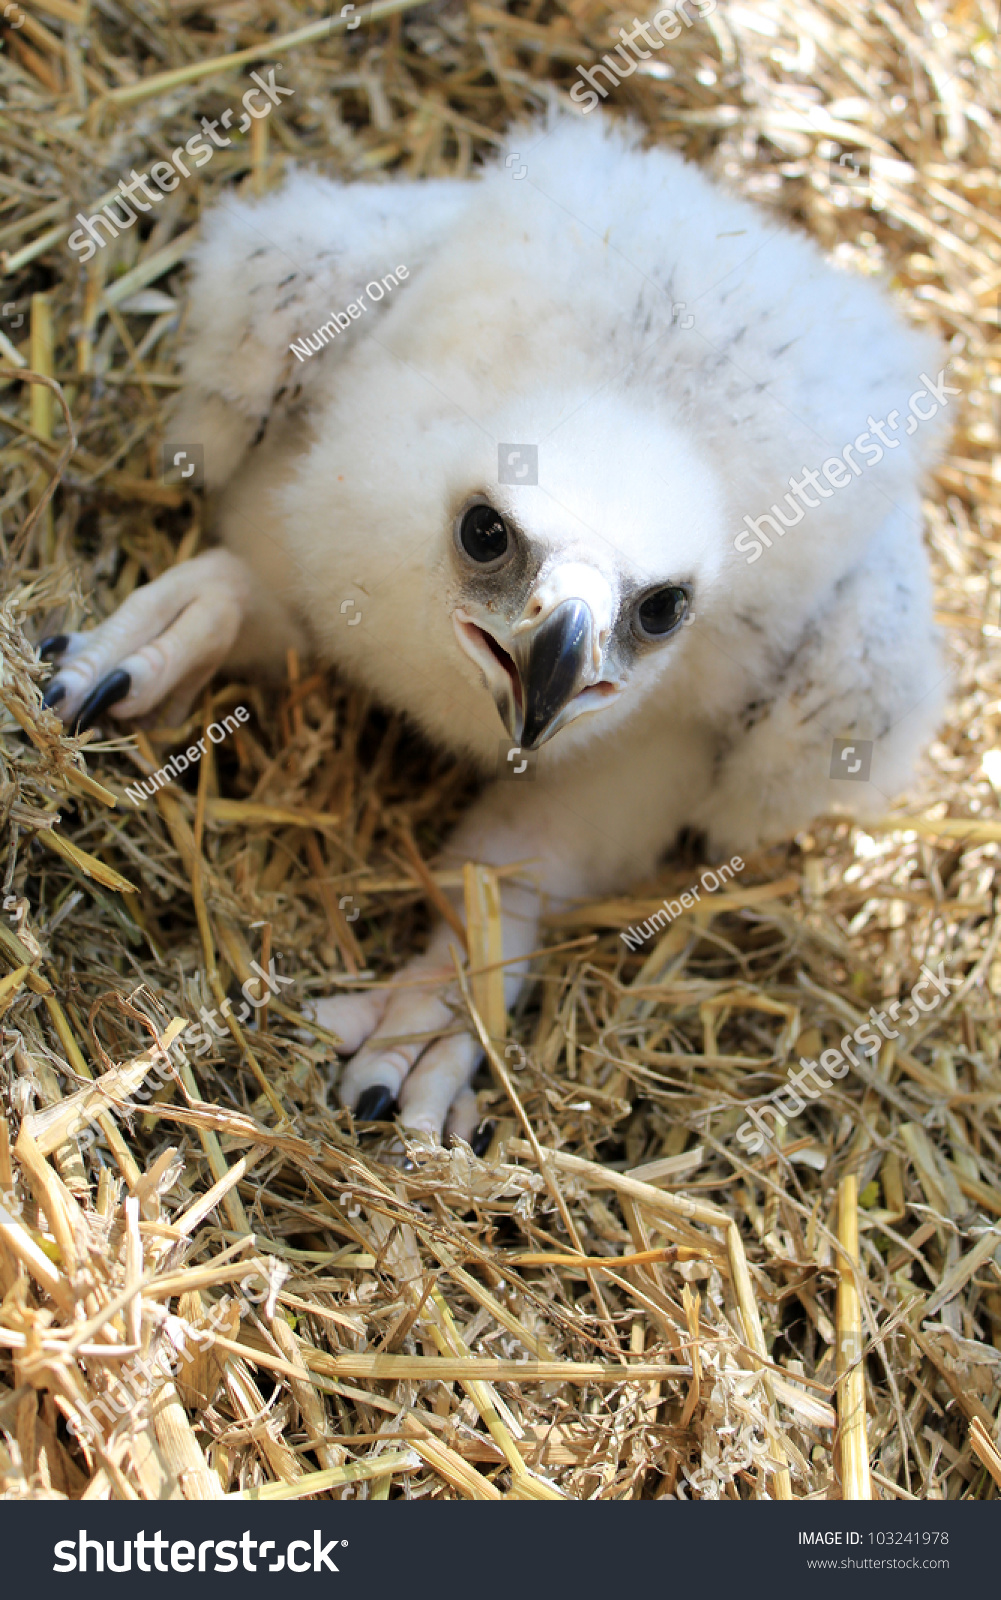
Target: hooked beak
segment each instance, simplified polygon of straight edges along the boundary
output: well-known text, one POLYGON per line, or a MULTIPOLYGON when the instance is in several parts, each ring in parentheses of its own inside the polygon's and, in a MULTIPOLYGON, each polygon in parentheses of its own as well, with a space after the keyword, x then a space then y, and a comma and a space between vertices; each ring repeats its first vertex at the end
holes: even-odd
POLYGON ((509 735, 520 748, 534 751, 580 714, 595 708, 618 692, 614 684, 600 679, 601 651, 596 642, 597 631, 592 611, 584 600, 570 596, 550 610, 542 622, 528 629, 520 623, 502 645, 493 633, 460 610, 453 615, 459 643, 483 673, 509 735))
POLYGON ((520 727, 507 727, 523 748, 534 750, 554 734, 562 724, 561 715, 591 678, 593 618, 583 600, 569 598, 557 607, 540 627, 531 634, 513 642, 512 654, 522 686, 523 708, 520 727))

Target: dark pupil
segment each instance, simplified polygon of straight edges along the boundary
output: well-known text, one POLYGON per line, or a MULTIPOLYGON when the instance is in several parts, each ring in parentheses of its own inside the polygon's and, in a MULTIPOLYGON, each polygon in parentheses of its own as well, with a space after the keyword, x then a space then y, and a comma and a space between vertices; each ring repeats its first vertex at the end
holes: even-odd
POLYGON ((463 548, 474 561, 481 563, 489 563, 503 556, 507 549, 508 533, 502 517, 489 505, 477 505, 467 511, 461 523, 460 536, 463 548))
POLYGON ((654 636, 666 634, 674 628, 683 617, 687 603, 687 595, 683 589, 676 587, 667 587, 650 594, 639 606, 639 618, 644 631, 648 634, 654 636))

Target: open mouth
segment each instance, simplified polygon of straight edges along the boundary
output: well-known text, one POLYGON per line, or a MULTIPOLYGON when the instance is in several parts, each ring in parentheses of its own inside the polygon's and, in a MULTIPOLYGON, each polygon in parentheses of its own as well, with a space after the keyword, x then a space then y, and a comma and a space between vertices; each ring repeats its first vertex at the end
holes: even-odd
POLYGON ((515 702, 519 710, 523 712, 523 692, 520 678, 512 658, 490 634, 474 624, 469 624, 470 630, 479 636, 478 642, 485 646, 507 674, 511 682, 515 702))
POLYGON ((512 697, 519 712, 523 713, 524 709, 521 680, 512 657, 505 651, 491 634, 468 619, 456 617, 456 628, 468 654, 485 673, 488 684, 492 687, 498 665, 508 678, 512 697))
POLYGON ((559 693, 551 709, 545 706, 545 696, 552 693, 552 676, 538 679, 538 663, 533 656, 524 660, 520 671, 515 659, 486 628, 480 626, 467 614, 455 611, 453 621, 458 641, 468 657, 478 668, 497 705, 498 711, 512 738, 526 738, 532 748, 582 714, 597 710, 618 695, 618 686, 607 680, 583 686, 565 699, 559 693), (526 684, 521 671, 534 669, 537 677, 526 684))

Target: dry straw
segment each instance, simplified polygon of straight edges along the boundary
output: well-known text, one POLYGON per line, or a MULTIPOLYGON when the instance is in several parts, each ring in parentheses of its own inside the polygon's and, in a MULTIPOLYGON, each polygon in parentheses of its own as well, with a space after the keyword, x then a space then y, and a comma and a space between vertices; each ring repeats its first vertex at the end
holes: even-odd
POLYGON ((634 13, 587 0, 528 0, 517 16, 490 4, 377 3, 356 30, 295 0, 87 6, 86 0, 40 0, 2 23, 0 385, 2 463, 0 1066, 0 1480, 6 1497, 507 1498, 997 1497, 1001 1335, 996 795, 981 764, 1001 725, 1000 59, 995 1, 955 8, 947 25, 910 1, 861 9, 849 0, 720 4, 608 103, 820 240, 848 272, 885 273, 908 316, 941 331, 966 394, 949 458, 929 487, 928 526, 956 685, 953 713, 913 794, 866 832, 837 818, 750 862, 740 884, 677 918, 649 950, 627 954, 616 934, 691 881, 691 867, 550 927, 531 997, 516 1017, 504 1015, 494 875, 435 871, 433 853, 468 793, 467 777, 349 690, 293 659, 283 689, 220 680, 183 730, 160 727, 104 745, 67 737, 40 704, 45 675, 29 640, 97 619, 204 539, 202 501, 160 481, 158 451, 184 323, 184 257, 212 196, 238 185, 263 194, 297 158, 352 179, 469 173, 513 119, 566 100, 577 69, 611 48, 634 13), (464 885, 470 926, 462 992, 493 1069, 479 1097, 497 1128, 487 1160, 364 1139, 325 1101, 332 1040, 297 1028, 308 996, 387 978, 421 942, 429 912, 464 885), (73 218, 236 101, 250 65, 278 61, 297 93, 163 200, 151 233, 125 232, 82 270, 65 243, 73 218), (752 1160, 733 1141, 746 1110, 863 1016, 910 990, 924 961, 964 982, 914 1033, 881 1049, 752 1160), (232 1017, 178 1073, 163 1068, 169 1025, 215 1007, 273 958, 294 978, 255 1030, 232 1017), (125 786, 240 702, 254 720, 199 766, 197 794, 175 784, 143 810, 122 802, 125 786), (842 182, 841 146, 871 158, 868 188, 842 182), (138 1353, 154 1379, 123 1376, 138 1353))

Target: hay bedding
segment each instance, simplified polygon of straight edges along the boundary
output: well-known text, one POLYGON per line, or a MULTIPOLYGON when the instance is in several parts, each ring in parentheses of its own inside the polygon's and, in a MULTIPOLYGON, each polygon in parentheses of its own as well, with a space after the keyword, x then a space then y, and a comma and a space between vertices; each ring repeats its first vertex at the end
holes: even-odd
POLYGON ((996 5, 721 4, 612 95, 609 103, 819 238, 848 270, 887 273, 910 316, 942 330, 962 389, 951 454, 931 485, 927 516, 956 683, 953 713, 913 795, 868 831, 832 818, 769 854, 633 955, 617 934, 697 876, 678 861, 649 892, 581 911, 549 930, 534 989, 515 1018, 496 1015, 491 875, 467 870, 471 963, 467 1000, 494 1040, 480 1100, 497 1125, 487 1160, 354 1134, 349 1116, 325 1105, 330 1042, 296 1030, 302 1001, 334 984, 383 981, 418 944, 443 880, 426 865, 468 791, 466 778, 352 693, 292 659, 284 686, 219 682, 183 731, 156 727, 103 744, 66 737, 39 704, 45 676, 29 640, 97 618, 202 540, 203 502, 161 481, 158 448, 184 317, 184 254, 204 204, 235 183, 263 192, 295 158, 353 178, 467 172, 513 118, 557 100, 634 16, 597 3, 385 5, 358 30, 287 0, 38 0, 3 25, 0 214, 3 283, 2 972, 0 1463, 5 1497, 404 1496, 442 1498, 997 1497, 1001 1341, 997 857, 995 738, 1001 717, 999 84, 996 5), (279 62, 296 93, 166 198, 153 217, 80 268, 65 243, 71 216, 187 139, 199 118, 238 103, 250 64, 279 62), (940 964, 962 987, 783 1129, 779 1150, 747 1157, 733 1134, 794 1065, 912 988, 922 963, 940 964), (235 995, 256 962, 292 978, 252 1024, 231 1019, 164 1065, 172 1028, 235 995), (240 703, 252 722, 140 810, 123 789, 240 703), (841 146, 871 158, 869 189, 831 176, 841 146))

